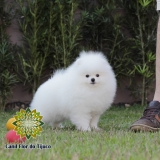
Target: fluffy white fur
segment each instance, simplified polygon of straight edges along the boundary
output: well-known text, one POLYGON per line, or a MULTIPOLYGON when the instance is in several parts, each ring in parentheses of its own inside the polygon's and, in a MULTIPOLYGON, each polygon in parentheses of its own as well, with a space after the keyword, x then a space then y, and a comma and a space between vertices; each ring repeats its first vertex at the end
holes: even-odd
POLYGON ((65 70, 57 70, 53 76, 39 87, 31 103, 31 110, 36 109, 43 117, 43 122, 47 123, 53 127, 53 128, 60 127, 62 122, 67 119, 68 119, 75 125, 78 130, 89 131, 93 128, 94 129, 99 129, 97 125, 101 114, 105 112, 110 106, 114 99, 115 94, 116 90, 116 82, 115 75, 110 65, 104 55, 100 52, 96 52, 90 51, 88 52, 82 51, 76 61, 65 70))

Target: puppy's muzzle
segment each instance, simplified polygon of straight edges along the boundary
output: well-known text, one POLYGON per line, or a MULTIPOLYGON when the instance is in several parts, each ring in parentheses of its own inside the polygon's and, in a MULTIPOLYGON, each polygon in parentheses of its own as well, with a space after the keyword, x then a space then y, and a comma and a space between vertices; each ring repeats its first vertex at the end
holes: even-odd
POLYGON ((91 84, 95 84, 95 78, 91 78, 91 84))

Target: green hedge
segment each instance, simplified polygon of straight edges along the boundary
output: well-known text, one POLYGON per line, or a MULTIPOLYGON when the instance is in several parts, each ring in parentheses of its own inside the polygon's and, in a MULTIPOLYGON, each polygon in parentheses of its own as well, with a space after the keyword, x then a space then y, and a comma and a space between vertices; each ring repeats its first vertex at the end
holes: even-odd
MULTIPOLYGON (((142 104, 146 103, 146 98, 150 88, 150 84, 153 83, 154 77, 154 68, 156 41, 156 30, 158 17, 156 11, 156 0, 99 0, 95 1, 89 0, 38 0, 30 1, 16 0, 16 6, 12 6, 14 11, 16 7, 16 16, 18 22, 20 31, 23 35, 22 39, 23 45, 17 49, 13 50, 17 52, 16 57, 18 63, 17 74, 20 80, 25 84, 29 84, 31 90, 33 95, 40 84, 40 79, 44 76, 44 72, 49 69, 52 70, 59 68, 64 68, 71 64, 78 55, 79 51, 83 50, 95 50, 102 51, 105 53, 114 69, 118 80, 122 79, 127 77, 131 82, 129 89, 135 98, 141 97, 142 104), (134 79, 135 75, 140 79, 139 83, 135 83, 134 79)), ((0 12, 4 11, 4 4, 1 4, 0 12)), ((3 40, 1 40, 0 50, 3 48, 3 40)), ((12 56, 13 49, 11 46, 10 51, 10 55, 12 56)), ((0 22, 3 21, 4 16, 1 16, 0 22)), ((1 35, 4 33, 1 29, 1 35)), ((3 62, 7 64, 9 62, 3 62)))

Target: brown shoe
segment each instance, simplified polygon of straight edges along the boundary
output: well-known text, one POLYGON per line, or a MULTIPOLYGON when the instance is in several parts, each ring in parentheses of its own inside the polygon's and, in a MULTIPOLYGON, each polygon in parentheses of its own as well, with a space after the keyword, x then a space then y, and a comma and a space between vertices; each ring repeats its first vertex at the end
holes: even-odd
POLYGON ((144 111, 143 115, 140 119, 136 121, 131 125, 130 130, 135 132, 138 131, 151 131, 149 132, 159 131, 160 129, 160 102, 156 101, 151 101, 148 106, 144 111))

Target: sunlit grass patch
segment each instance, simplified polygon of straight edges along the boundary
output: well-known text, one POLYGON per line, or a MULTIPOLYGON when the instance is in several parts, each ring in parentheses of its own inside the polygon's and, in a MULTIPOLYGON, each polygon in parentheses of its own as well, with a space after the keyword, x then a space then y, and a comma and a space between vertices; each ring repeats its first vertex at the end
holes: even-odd
POLYGON ((14 115, 14 113, 10 113, 2 112, 0 115, 1 125, 0 140, 0 154, 1 160, 5 160, 9 159, 16 160, 21 159, 28 160, 32 159, 43 160, 47 159, 52 160, 103 160, 152 160, 159 160, 160 144, 160 132, 152 133, 134 133, 129 131, 130 125, 141 116, 144 108, 140 106, 133 106, 129 108, 121 107, 113 107, 102 115, 100 120, 99 125, 103 130, 100 132, 91 131, 93 132, 83 132, 77 131, 73 125, 69 122, 65 123, 65 129, 53 130, 49 126, 44 125, 41 135, 34 139, 32 138, 26 141, 25 145, 28 145, 27 149, 20 148, 12 149, 7 149, 5 144, 4 137, 7 131, 5 125, 8 119, 14 115), (30 148, 30 145, 34 145, 36 148, 30 148), (49 146, 49 148, 46 147, 49 146))

